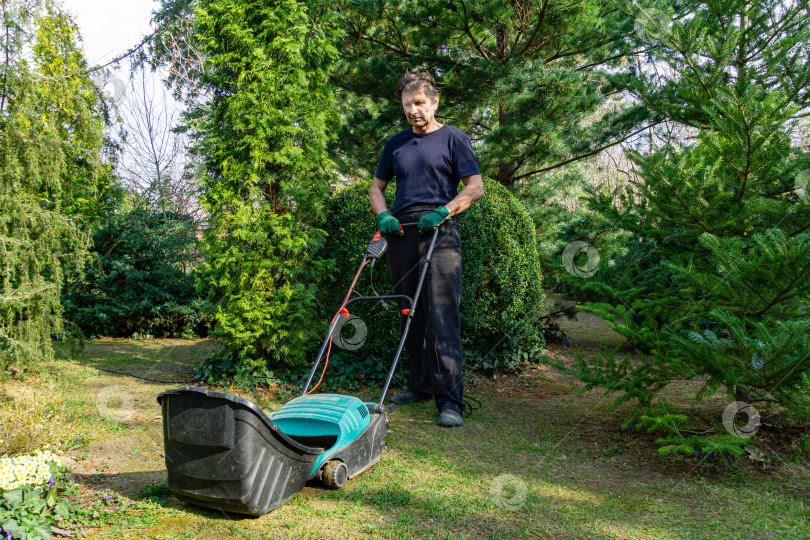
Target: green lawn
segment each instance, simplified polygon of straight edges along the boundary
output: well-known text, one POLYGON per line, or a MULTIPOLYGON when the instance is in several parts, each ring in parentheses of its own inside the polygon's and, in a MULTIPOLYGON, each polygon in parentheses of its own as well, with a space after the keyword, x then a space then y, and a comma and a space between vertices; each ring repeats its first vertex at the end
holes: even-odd
MULTIPOLYGON (((119 511, 107 526, 86 530, 90 538, 654 538, 810 538, 807 467, 797 463, 772 463, 765 472, 743 459, 729 469, 716 463, 657 456, 653 435, 620 429, 621 412, 608 411, 609 400, 599 391, 577 394, 578 383, 546 366, 518 376, 468 379, 468 394, 478 398, 483 406, 457 430, 435 426, 436 410, 429 402, 404 406, 389 416, 393 432, 388 438, 389 450, 377 465, 336 492, 311 484, 284 506, 261 518, 246 518, 192 507, 173 499, 165 484, 160 411, 154 397, 162 390, 180 385, 157 383, 101 371, 97 368, 124 371, 152 379, 187 380, 195 362, 204 358, 217 344, 206 340, 102 340, 89 343, 78 359, 53 361, 37 377, 6 387, 11 395, 23 388, 49 391, 47 398, 59 404, 66 434, 62 457, 87 497, 115 496, 119 511)), ((291 394, 263 390, 262 394, 239 393, 267 409, 280 406, 291 394)), ((726 403, 719 397, 699 406, 718 417, 726 403)), ((375 400, 376 389, 359 392, 361 399, 375 400)), ((551 349, 559 359, 571 357, 566 349, 551 349)))

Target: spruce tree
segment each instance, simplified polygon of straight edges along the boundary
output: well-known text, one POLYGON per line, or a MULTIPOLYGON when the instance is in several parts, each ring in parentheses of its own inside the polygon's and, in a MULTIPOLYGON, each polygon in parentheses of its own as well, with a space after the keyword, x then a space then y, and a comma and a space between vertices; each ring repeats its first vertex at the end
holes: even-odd
MULTIPOLYGON (((790 143, 799 119, 807 116, 810 103, 810 70, 806 69, 810 45, 810 15, 807 2, 725 0, 721 2, 680 3, 671 25, 660 28, 658 44, 648 49, 649 57, 642 63, 637 84, 628 84, 647 107, 688 128, 692 137, 631 154, 643 182, 627 189, 618 202, 602 195, 590 201, 600 213, 634 238, 629 254, 592 282, 570 279, 588 291, 600 293, 608 301, 588 304, 584 309, 599 315, 635 347, 639 361, 618 360, 614 350, 579 364, 580 376, 591 386, 600 385, 621 393, 617 401, 637 399, 642 410, 654 404, 657 392, 674 380, 698 378, 705 383, 695 397, 702 398, 724 387, 730 399, 762 406, 773 401, 793 406, 794 413, 808 414, 798 406, 806 400, 810 359, 810 206, 796 186, 810 160, 790 143)), ((673 431, 669 439, 680 442, 668 449, 692 451, 702 446, 711 449, 708 439, 685 439, 673 431)), ((652 427, 662 417, 672 418, 671 412, 660 408, 646 419, 652 427)))
POLYGON ((89 238, 88 224, 104 212, 103 204, 108 177, 99 157, 103 144, 100 94, 91 81, 77 41, 77 28, 68 16, 49 0, 35 1, 3 0, 0 63, 0 261, 3 272, 0 288, 0 366, 12 363, 23 364, 32 360, 52 357, 51 336, 62 332, 60 293, 66 278, 79 273, 86 257, 89 238))

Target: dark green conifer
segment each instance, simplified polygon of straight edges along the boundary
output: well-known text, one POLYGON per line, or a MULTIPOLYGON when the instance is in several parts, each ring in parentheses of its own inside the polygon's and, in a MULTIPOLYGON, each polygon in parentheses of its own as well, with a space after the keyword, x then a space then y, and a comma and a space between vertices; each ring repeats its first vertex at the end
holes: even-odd
POLYGON ((51 336, 62 332, 60 293, 66 278, 79 273, 87 254, 89 227, 104 211, 104 199, 109 179, 106 169, 100 161, 103 124, 99 91, 91 82, 86 63, 77 44, 77 28, 70 18, 49 0, 23 2, 8 0, 3 2, 0 60, 0 266, 2 270, 0 289, 0 366, 52 356, 51 336))
MULTIPOLYGON (((774 401, 799 407, 807 398, 810 353, 810 203, 796 187, 810 160, 790 143, 798 120, 807 116, 810 103, 810 70, 806 67, 810 45, 810 15, 807 2, 724 0, 722 2, 680 2, 672 23, 662 28, 637 81, 630 86, 647 107, 688 128, 689 137, 631 155, 644 182, 629 186, 618 202, 602 195, 591 201, 601 214, 635 238, 630 254, 592 283, 571 280, 607 298, 607 302, 588 304, 585 309, 601 316, 636 348, 640 361, 619 360, 611 353, 580 363, 581 377, 592 386, 599 385, 620 392, 619 401, 635 398, 644 408, 652 405, 659 390, 675 380, 698 378, 706 382, 695 397, 710 395, 723 386, 731 399, 763 406, 774 401)), ((695 440, 672 449, 697 448, 706 443, 695 440)))

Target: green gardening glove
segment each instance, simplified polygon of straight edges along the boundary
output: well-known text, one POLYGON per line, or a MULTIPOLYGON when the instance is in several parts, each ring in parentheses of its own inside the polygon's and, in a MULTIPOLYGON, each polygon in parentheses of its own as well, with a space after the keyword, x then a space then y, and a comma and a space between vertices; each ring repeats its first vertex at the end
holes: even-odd
POLYGON ((439 206, 431 213, 421 218, 418 224, 418 226, 420 233, 427 233, 432 231, 446 219, 449 217, 449 211, 443 206, 439 206))
POLYGON ((400 227, 400 223, 398 219, 394 217, 391 211, 387 210, 382 212, 381 212, 376 216, 378 224, 379 231, 384 235, 396 233, 400 236, 404 236, 404 233, 400 227))

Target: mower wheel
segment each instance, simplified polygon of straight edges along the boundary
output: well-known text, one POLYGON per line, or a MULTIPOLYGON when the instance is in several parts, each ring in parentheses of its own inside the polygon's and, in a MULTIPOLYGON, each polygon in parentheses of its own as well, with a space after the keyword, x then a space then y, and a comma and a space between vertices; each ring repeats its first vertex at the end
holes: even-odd
POLYGON ((324 484, 331 489, 339 489, 345 485, 348 479, 348 470, 344 462, 334 460, 326 463, 324 467, 322 476, 324 484))

